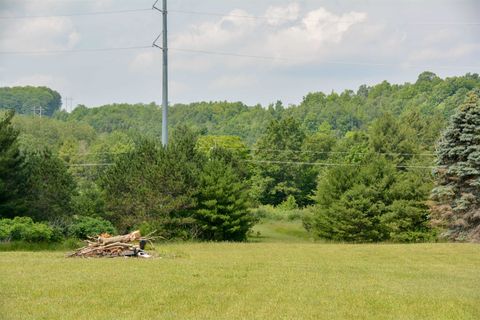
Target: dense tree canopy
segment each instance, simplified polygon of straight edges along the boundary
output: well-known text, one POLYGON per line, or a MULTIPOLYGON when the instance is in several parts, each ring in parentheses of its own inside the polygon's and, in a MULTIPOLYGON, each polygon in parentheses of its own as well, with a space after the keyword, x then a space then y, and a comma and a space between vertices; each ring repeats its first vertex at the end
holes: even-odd
MULTIPOLYGON (((5 216, 28 215, 37 220, 101 221, 107 219, 123 232, 135 227, 158 232, 167 237, 195 237, 211 240, 244 240, 252 222, 247 206, 268 205, 290 210, 300 208, 313 213, 312 219, 306 216, 305 222, 315 234, 330 239, 353 241, 422 241, 432 236, 426 202, 432 183, 431 168, 434 164, 435 144, 450 118, 464 101, 467 93, 480 88, 480 79, 477 73, 443 79, 430 72, 423 72, 415 82, 398 85, 385 82, 338 93, 309 92, 300 104, 286 107, 279 101, 267 106, 248 106, 239 102, 204 102, 172 105, 169 117, 170 129, 177 128, 166 149, 160 145, 162 110, 155 104, 115 104, 92 108, 80 105, 72 112, 59 111, 60 95, 49 88, 0 88, 0 108, 17 110, 21 114, 13 118, 9 113, 0 124, 0 215, 5 216), (36 104, 44 106, 52 117, 33 117, 29 111, 36 104)), ((478 205, 476 135, 478 93, 473 93, 445 134, 439 149, 439 167, 433 214, 454 240, 475 238, 478 205)))
POLYGON ((42 115, 51 116, 58 110, 59 110, 62 104, 62 100, 59 93, 47 87, 36 87, 29 86, 25 87, 4 87, 0 88, 0 109, 11 109, 20 114, 33 114, 33 108, 42 108, 42 115))

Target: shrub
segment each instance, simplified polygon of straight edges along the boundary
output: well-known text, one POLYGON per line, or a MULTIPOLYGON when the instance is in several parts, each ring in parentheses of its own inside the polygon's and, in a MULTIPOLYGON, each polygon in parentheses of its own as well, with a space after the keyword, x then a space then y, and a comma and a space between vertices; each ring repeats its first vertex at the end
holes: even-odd
POLYGON ((297 204, 294 196, 293 195, 289 195, 286 199, 286 200, 281 203, 281 204, 276 207, 283 210, 291 210, 298 209, 298 205, 297 204))
POLYGON ((68 235, 74 237, 82 239, 86 239, 88 237, 92 237, 103 233, 116 234, 117 232, 113 225, 108 221, 100 218, 96 218, 83 216, 77 216, 72 224, 68 228, 68 235))
POLYGON ((16 217, 13 219, 0 219, 0 240, 5 241, 16 240, 20 241, 33 242, 51 242, 58 241, 59 239, 58 235, 56 235, 52 227, 42 223, 36 223, 29 217, 16 217))

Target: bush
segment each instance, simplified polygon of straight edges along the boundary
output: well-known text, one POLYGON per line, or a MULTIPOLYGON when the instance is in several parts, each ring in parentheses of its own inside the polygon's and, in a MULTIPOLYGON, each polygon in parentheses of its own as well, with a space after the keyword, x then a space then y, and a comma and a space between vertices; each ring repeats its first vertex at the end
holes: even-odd
POLYGON ((252 210, 253 217, 255 218, 256 222, 263 219, 264 220, 287 221, 291 221, 298 220, 302 219, 304 215, 309 211, 308 207, 302 209, 298 208, 294 209, 285 209, 279 206, 275 207, 271 205, 263 205, 252 210))
POLYGON ((0 241, 23 241, 32 243, 33 242, 54 242, 60 240, 57 234, 52 227, 42 223, 34 223, 30 217, 16 217, 13 219, 0 219, 0 241))
POLYGON ((74 237, 81 239, 86 239, 87 237, 91 237, 96 236, 103 233, 107 233, 112 235, 117 234, 117 232, 113 225, 108 221, 100 218, 96 218, 83 216, 75 217, 74 221, 68 228, 68 235, 74 237))

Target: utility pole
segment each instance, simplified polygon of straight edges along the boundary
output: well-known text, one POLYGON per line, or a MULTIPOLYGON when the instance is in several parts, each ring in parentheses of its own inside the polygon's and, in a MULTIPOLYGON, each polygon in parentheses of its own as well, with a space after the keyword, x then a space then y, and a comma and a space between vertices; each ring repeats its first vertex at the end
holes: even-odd
POLYGON ((162 89, 162 145, 167 147, 168 141, 168 32, 167 13, 168 15, 167 6, 167 0, 162 0, 163 4, 162 9, 157 8, 156 4, 159 0, 154 3, 153 8, 161 12, 163 19, 162 43, 163 41, 162 47, 158 46, 156 42, 160 36, 160 34, 157 38, 153 43, 153 45, 161 49, 163 54, 163 66, 162 89))
POLYGON ((163 0, 163 46, 163 79, 162 102, 162 144, 167 147, 168 141, 168 49, 167 26, 167 0, 163 0))

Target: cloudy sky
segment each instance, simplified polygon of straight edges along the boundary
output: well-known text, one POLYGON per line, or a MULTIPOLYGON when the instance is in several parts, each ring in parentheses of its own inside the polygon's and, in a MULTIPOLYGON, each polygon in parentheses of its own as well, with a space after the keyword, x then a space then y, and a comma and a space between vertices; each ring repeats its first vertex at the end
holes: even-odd
MULTIPOLYGON (((251 105, 258 103, 265 105, 280 99, 286 105, 299 103, 307 92, 355 89, 362 84, 374 84, 384 80, 394 83, 413 82, 421 71, 430 70, 443 77, 480 71, 480 0, 315 0, 169 0, 170 98, 171 103, 218 100, 241 101, 251 105)), ((73 99, 73 104, 84 104, 91 107, 114 102, 161 102, 161 50, 151 47, 152 42, 161 31, 161 13, 150 9, 153 1, 145 0, 0 0, 0 86, 31 85, 46 85, 73 99), (112 48, 131 48, 120 50, 102 50, 112 48)))

